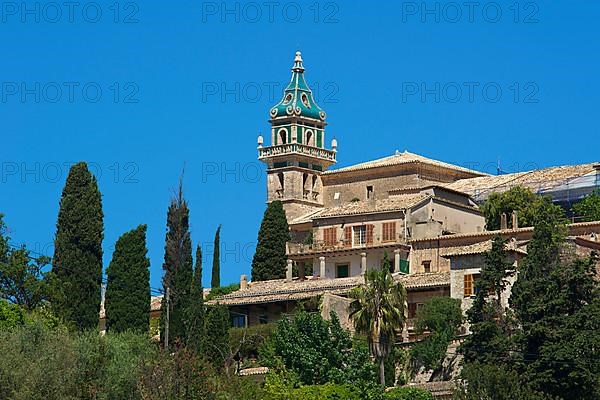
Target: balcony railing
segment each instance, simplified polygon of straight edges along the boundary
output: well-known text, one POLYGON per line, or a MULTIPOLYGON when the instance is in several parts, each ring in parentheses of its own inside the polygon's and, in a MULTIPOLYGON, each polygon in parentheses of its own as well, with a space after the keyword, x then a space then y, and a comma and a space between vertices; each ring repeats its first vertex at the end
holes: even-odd
POLYGON ((306 155, 334 162, 336 161, 336 152, 331 150, 317 147, 309 146, 297 143, 292 143, 290 144, 286 144, 259 148, 259 159, 261 159, 280 155, 295 154, 306 155))
POLYGON ((406 244, 403 238, 399 237, 393 241, 382 241, 376 237, 372 243, 356 243, 352 241, 348 243, 344 239, 336 241, 335 243, 328 243, 321 241, 316 241, 311 244, 294 243, 288 242, 287 245, 287 255, 298 255, 309 254, 327 251, 354 249, 366 249, 385 245, 402 244, 406 244))

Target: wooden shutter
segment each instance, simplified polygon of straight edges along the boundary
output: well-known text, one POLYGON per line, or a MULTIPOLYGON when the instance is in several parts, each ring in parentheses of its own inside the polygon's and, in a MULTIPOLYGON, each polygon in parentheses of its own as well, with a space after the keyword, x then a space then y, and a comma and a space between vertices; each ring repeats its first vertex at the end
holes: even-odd
POLYGON ((465 274, 464 277, 464 297, 469 297, 473 295, 473 275, 469 274, 465 274))
POLYGON ((373 244, 374 229, 374 225, 367 225, 366 228, 366 244, 369 245, 373 244))
POLYGON ((352 247, 352 227, 350 226, 346 226, 344 229, 344 235, 345 243, 345 247, 352 247))
POLYGON ((324 244, 327 246, 333 246, 336 244, 337 238, 336 232, 337 228, 333 227, 329 227, 331 228, 326 228, 324 231, 324 244))
POLYGON ((388 223, 383 223, 382 230, 382 240, 386 242, 393 241, 395 241, 396 231, 396 223, 394 222, 386 222, 388 223))

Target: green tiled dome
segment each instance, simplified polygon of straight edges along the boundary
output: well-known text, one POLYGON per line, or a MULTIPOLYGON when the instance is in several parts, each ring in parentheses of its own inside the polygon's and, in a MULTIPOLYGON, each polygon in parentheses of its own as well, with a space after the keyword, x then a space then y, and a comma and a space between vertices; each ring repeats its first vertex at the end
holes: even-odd
POLYGON ((270 117, 275 118, 287 116, 300 116, 314 119, 324 121, 326 117, 325 112, 316 104, 312 93, 305 80, 303 63, 300 52, 297 52, 295 58, 292 70, 292 77, 284 92, 282 100, 270 110, 270 117))

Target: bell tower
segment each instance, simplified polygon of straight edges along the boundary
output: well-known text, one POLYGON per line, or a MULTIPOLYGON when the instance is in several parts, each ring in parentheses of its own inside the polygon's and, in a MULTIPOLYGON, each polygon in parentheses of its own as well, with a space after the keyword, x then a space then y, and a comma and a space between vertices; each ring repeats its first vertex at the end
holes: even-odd
POLYGON ((323 207, 323 187, 320 174, 336 162, 337 142, 332 140, 332 150, 325 149, 325 112, 316 104, 311 90, 305 82, 303 60, 299 51, 295 56, 291 79, 280 102, 270 109, 271 145, 263 147, 263 136, 258 136, 258 159, 267 164, 267 184, 268 202, 276 200, 282 201, 289 222, 300 216, 323 207))

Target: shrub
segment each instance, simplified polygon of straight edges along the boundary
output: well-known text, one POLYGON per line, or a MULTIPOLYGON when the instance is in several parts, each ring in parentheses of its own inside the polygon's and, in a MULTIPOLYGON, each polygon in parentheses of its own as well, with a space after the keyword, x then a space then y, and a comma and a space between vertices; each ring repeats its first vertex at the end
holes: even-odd
POLYGON ((389 391, 384 394, 384 399, 387 400, 434 400, 433 395, 428 391, 418 388, 404 387, 400 387, 389 391))
POLYGON ((232 285, 218 287, 216 288, 212 288, 208 295, 206 296, 205 301, 208 301, 220 296, 226 295, 236 291, 240 289, 240 284, 230 284, 232 285))

